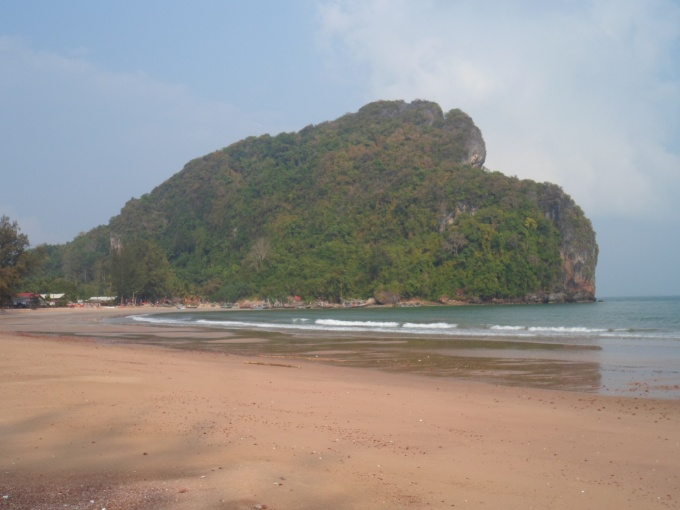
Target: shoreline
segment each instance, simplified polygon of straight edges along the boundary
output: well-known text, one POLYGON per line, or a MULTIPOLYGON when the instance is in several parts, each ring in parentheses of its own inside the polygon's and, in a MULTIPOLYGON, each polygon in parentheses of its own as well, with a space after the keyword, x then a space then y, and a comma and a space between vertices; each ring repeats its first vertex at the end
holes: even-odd
MULTIPOLYGON (((675 401, 503 386, 449 378, 436 378, 293 360, 280 361, 207 351, 178 350, 138 344, 108 343, 104 338, 153 330, 155 334, 178 334, 176 329, 102 322, 105 317, 123 316, 149 309, 133 309, 0 312, 0 451, 0 509, 47 508, 84 508, 251 509, 260 504, 272 508, 450 508, 454 507, 551 508, 673 508, 680 498, 680 409, 675 401)), ((181 335, 210 335, 208 341, 227 342, 234 337, 229 333, 188 327, 181 335)))
POLYGON ((0 318, 7 317, 6 323, 15 325, 15 331, 52 335, 57 333, 83 337, 91 336, 101 342, 137 345, 148 345, 173 349, 221 352, 227 354, 269 359, 274 362, 308 361, 333 366, 345 366, 387 372, 453 379, 524 388, 539 388, 585 393, 593 395, 680 400, 680 382, 670 360, 657 359, 660 352, 652 351, 638 363, 633 358, 627 363, 616 345, 608 344, 605 338, 602 344, 581 343, 576 339, 556 343, 551 337, 453 336, 441 343, 440 335, 408 335, 396 330, 382 332, 329 330, 277 329, 278 319, 272 322, 272 328, 262 327, 266 321, 256 328, 225 328, 218 325, 176 322, 172 318, 173 314, 241 313, 244 321, 250 312, 261 313, 261 317, 295 313, 300 310, 221 310, 210 307, 188 310, 144 306, 140 307, 118 307, 52 308, 33 310, 13 310, 0 312, 0 318), (153 315, 162 315, 168 319, 155 320, 153 315), (616 361, 609 364, 607 356, 613 356, 616 361), (129 320, 135 315, 141 320, 129 320))
POLYGON ((658 349, 640 358, 625 359, 620 347, 603 338, 594 344, 580 342, 575 338, 562 343, 548 336, 544 337, 458 335, 443 339, 438 335, 409 335, 401 331, 333 330, 278 329, 276 319, 266 328, 267 321, 255 321, 257 328, 227 328, 219 326, 220 322, 202 324, 172 320, 173 314, 244 313, 237 321, 246 320, 250 312, 261 313, 261 317, 295 313, 300 310, 257 310, 219 309, 207 306, 187 311, 170 307, 122 307, 47 308, 34 310, 0 310, 0 328, 12 324, 11 330, 47 335, 62 334, 83 338, 89 335, 101 342, 153 346, 170 349, 208 351, 284 362, 309 361, 328 366, 344 366, 407 375, 417 375, 523 388, 538 388, 585 393, 592 395, 680 400, 680 384, 672 359, 661 358, 658 349), (168 317, 157 321, 153 315, 168 317), (129 320, 135 315, 141 320, 129 320))

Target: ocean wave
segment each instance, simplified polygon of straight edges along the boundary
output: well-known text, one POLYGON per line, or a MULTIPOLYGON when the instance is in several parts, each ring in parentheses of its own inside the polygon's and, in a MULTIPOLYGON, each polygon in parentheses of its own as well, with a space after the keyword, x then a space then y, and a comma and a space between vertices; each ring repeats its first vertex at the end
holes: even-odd
POLYGON ((312 319, 301 317, 291 317, 286 321, 262 321, 240 320, 221 320, 217 318, 198 318, 194 315, 181 318, 177 316, 139 315, 131 315, 126 319, 159 325, 174 326, 187 326, 192 325, 230 329, 243 329, 315 333, 334 332, 423 336, 427 335, 441 338, 484 337, 491 339, 518 339, 540 338, 557 340, 563 338, 573 341, 577 338, 592 338, 653 339, 662 338, 678 340, 678 333, 618 328, 599 328, 576 326, 572 327, 562 326, 526 326, 497 324, 493 325, 476 324, 462 325, 450 322, 411 322, 370 320, 366 321, 331 319, 312 319))
POLYGON ((314 322, 319 325, 328 326, 353 327, 385 328, 395 328, 399 327, 399 322, 388 322, 366 321, 349 321, 330 319, 318 319, 314 322))
POLYGON ((657 330, 633 329, 624 330, 618 329, 616 330, 609 330, 606 332, 601 334, 601 337, 606 338, 637 339, 642 340, 646 339, 651 340, 680 341, 680 332, 665 331, 657 330))
POLYGON ((157 324, 176 325, 187 324, 190 322, 169 318, 159 318, 154 316, 148 315, 132 315, 125 318, 140 322, 145 322, 157 324))
POLYGON ((534 326, 502 325, 493 325, 488 328, 491 330, 502 332, 525 331, 537 333, 576 334, 591 334, 600 333, 608 331, 607 329, 582 327, 546 326, 534 326))
POLYGON ((536 332, 553 333, 576 333, 587 334, 607 332, 607 329, 597 328, 575 327, 565 327, 561 326, 555 327, 539 326, 527 327, 528 331, 536 332))
POLYGON ((275 331, 285 330, 302 331, 334 331, 357 332, 370 332, 374 331, 383 332, 396 332, 397 328, 384 327, 385 324, 392 324, 390 323, 382 323, 383 327, 368 326, 364 323, 345 321, 332 321, 332 324, 319 324, 319 320, 315 323, 306 323, 296 322, 290 323, 268 322, 222 321, 199 319, 194 323, 199 325, 228 328, 249 329, 257 329, 275 331))
POLYGON ((447 323, 442 322, 438 323, 404 323, 402 327, 409 329, 454 329, 458 327, 457 324, 447 323))

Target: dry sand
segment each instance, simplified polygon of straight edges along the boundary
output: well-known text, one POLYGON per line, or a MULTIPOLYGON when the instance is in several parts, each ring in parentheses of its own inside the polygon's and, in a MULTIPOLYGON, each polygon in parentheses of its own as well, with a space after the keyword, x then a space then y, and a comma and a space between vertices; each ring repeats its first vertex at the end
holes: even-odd
MULTIPOLYGON (((100 318, 122 312, 114 310, 49 311, 0 311, 0 509, 211 509, 374 508, 633 509, 680 508, 680 403, 676 400, 602 397, 589 394, 508 387, 299 362, 286 366, 270 364, 268 360, 205 352, 190 352, 71 338, 73 332, 103 339, 110 335, 143 334, 150 326, 104 324, 100 318)), ((199 330, 185 330, 186 335, 201 335, 199 330)))

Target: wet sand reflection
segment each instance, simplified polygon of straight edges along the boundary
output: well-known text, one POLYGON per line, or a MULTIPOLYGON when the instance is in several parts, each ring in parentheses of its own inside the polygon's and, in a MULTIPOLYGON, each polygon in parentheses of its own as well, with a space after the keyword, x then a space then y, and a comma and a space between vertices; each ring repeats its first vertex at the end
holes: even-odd
POLYGON ((503 385, 546 388, 578 391, 599 392, 602 380, 598 358, 599 346, 560 344, 536 341, 524 342, 477 338, 471 339, 459 338, 455 339, 394 337, 296 335, 268 332, 230 332, 181 327, 182 332, 173 329, 173 335, 169 336, 163 331, 143 334, 125 335, 120 340, 184 349, 229 353, 239 355, 267 358, 274 362, 290 363, 296 360, 365 368, 435 377, 455 377, 503 385))

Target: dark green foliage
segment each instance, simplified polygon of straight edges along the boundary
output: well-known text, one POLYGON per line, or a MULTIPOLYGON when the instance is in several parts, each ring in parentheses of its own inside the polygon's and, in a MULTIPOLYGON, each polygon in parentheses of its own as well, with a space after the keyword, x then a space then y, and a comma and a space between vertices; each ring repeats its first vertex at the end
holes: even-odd
POLYGON ((496 298, 518 299, 529 294, 562 290, 566 284, 562 255, 590 250, 583 266, 594 275, 597 250, 591 225, 576 205, 557 186, 512 178, 480 168, 484 152, 483 139, 469 117, 458 109, 444 115, 435 103, 386 101, 366 105, 358 113, 292 133, 252 137, 188 163, 183 170, 142 198, 131 200, 109 226, 97 229, 59 250, 64 274, 95 282, 99 270, 110 263, 109 276, 119 295, 129 296, 132 291, 154 297, 170 292, 200 295, 225 302, 252 296, 279 298, 291 295, 334 300, 381 295, 435 299, 445 296, 484 301, 496 298), (112 235, 126 248, 119 255, 109 253, 108 238, 112 235), (134 262, 145 257, 153 259, 143 271, 134 262), (145 272, 148 285, 139 284, 136 271, 145 272), (150 245, 136 248, 139 239, 146 239, 150 245), (158 267, 161 276, 151 278, 158 267))
POLYGON ((66 293, 69 300, 73 301, 94 296, 107 295, 111 293, 109 256, 110 231, 108 226, 99 226, 86 233, 79 234, 73 241, 60 246, 45 246, 46 259, 40 270, 34 273, 27 282, 27 290, 42 293, 66 293))
POLYGON ((122 243, 116 243, 112 250, 110 259, 111 271, 111 280, 114 291, 121 301, 130 300, 156 301, 160 298, 168 297, 172 289, 172 273, 166 257, 161 248, 153 242, 145 239, 134 238, 122 243))
POLYGON ((16 221, 11 221, 9 217, 2 215, 0 219, 0 306, 8 305, 15 294, 21 291, 26 277, 38 267, 44 256, 44 251, 42 247, 29 251, 29 238, 22 233, 16 221))

